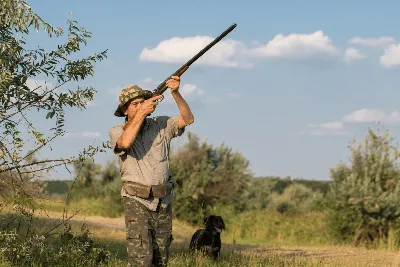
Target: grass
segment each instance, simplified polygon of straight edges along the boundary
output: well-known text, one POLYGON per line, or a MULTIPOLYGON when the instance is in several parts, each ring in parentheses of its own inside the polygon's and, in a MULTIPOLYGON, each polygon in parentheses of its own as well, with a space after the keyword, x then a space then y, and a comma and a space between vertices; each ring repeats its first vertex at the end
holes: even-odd
MULTIPOLYGON (((83 199, 71 201, 68 209, 70 213, 74 213, 79 212, 80 214, 84 214, 90 216, 96 216, 111 217, 113 218, 122 216, 120 210, 119 212, 120 207, 115 205, 110 205, 111 202, 107 198, 101 198, 83 199), (105 206, 104 203, 109 203, 105 206)), ((39 201, 41 208, 48 211, 59 212, 63 212, 65 201, 61 200, 55 200, 43 199, 39 201)))
MULTIPOLYGON (((228 229, 222 235, 223 248, 220 260, 216 262, 199 255, 191 255, 188 251, 190 237, 198 227, 174 219, 173 226, 174 241, 172 245, 169 266, 184 267, 203 266, 207 267, 216 266, 241 266, 245 267, 264 266, 400 266, 400 256, 399 252, 380 249, 372 249, 356 248, 346 245, 335 245, 330 238, 324 218, 325 214, 321 212, 316 212, 301 214, 281 214, 270 211, 249 212, 235 216, 228 214, 223 214, 228 229)), ((106 246, 117 257, 108 266, 126 266, 126 244, 123 218, 107 218, 99 216, 89 216, 90 210, 83 209, 77 216, 72 219, 74 231, 79 229, 81 223, 86 222, 91 232, 91 237, 99 243, 106 246)), ((44 204, 47 209, 58 211, 62 210, 62 202, 50 201, 44 204)), ((43 213, 40 223, 43 227, 51 221, 43 213)), ((49 212, 49 218, 60 218, 61 214, 54 212, 49 212)), ((79 206, 72 206, 69 213, 78 210, 79 206)), ((7 266, 4 260, 0 259, 0 266, 7 266)))
MULTIPOLYGON (((238 215, 228 212, 222 213, 227 229, 222 241, 229 243, 252 244, 266 245, 277 244, 304 245, 320 245, 333 244, 326 223, 326 215, 322 212, 312 212, 301 214, 281 214, 275 211, 252 211, 243 213, 238 215)), ((109 210, 102 209, 106 200, 101 201, 93 199, 93 200, 84 199, 79 201, 70 203, 69 213, 74 213, 78 211, 80 215, 110 217, 117 218, 123 215, 116 213, 110 216, 109 210)), ((41 201, 43 208, 49 211, 62 212, 64 203, 62 201, 48 200, 41 201)), ((218 215, 221 212, 216 211, 218 215)))
MULTIPOLYGON (((169 266, 184 267, 203 266, 207 267, 216 266, 241 266, 245 267, 266 266, 347 266, 351 267, 364 266, 399 266, 396 262, 400 263, 400 254, 392 251, 360 248, 356 248, 349 246, 341 246, 309 244, 302 245, 284 244, 284 240, 279 244, 270 241, 270 245, 260 244, 251 244, 250 239, 242 243, 238 239, 236 244, 229 241, 228 233, 223 233, 222 238, 223 242, 223 246, 221 258, 217 263, 199 255, 191 255, 188 251, 190 236, 197 229, 185 223, 174 220, 173 229, 174 241, 171 248, 171 256, 169 266)), ((125 266, 126 252, 125 233, 123 229, 117 230, 109 230, 99 227, 94 227, 92 230, 92 237, 100 243, 107 246, 109 250, 116 254, 121 261, 119 266, 125 266)))
MULTIPOLYGON (((249 246, 234 244, 223 244, 223 248, 221 258, 216 262, 199 255, 191 255, 188 251, 188 241, 178 242, 174 241, 171 250, 171 257, 169 262, 169 266, 178 267, 184 267, 203 266, 207 267, 238 266, 248 267, 263 266, 347 266, 351 267, 364 266, 397 266, 396 261, 400 256, 393 252, 375 250, 359 249, 348 247, 315 247, 273 246, 249 246)), ((125 266, 126 252, 125 240, 123 238, 123 233, 112 232, 107 236, 101 229, 97 234, 95 230, 93 237, 100 242, 107 245, 111 251, 116 252, 121 261, 118 266, 125 266)))

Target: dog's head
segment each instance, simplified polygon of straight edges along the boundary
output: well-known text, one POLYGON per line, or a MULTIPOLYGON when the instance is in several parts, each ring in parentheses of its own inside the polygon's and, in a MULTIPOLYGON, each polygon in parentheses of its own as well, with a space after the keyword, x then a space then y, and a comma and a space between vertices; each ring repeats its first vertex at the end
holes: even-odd
POLYGON ((214 233, 221 233, 223 229, 224 231, 225 229, 225 225, 223 220, 221 216, 218 216, 212 215, 205 218, 204 219, 204 223, 206 227, 206 229, 211 231, 214 233))

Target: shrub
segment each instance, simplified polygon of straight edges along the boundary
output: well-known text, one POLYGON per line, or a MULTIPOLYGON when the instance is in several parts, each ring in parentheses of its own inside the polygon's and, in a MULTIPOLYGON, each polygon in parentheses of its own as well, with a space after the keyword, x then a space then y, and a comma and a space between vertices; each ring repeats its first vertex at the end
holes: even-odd
POLYGON ((356 245, 363 244, 375 244, 381 242, 386 242, 390 229, 389 224, 393 227, 398 227, 400 215, 400 171, 398 163, 400 152, 397 145, 393 145, 389 130, 380 135, 369 129, 363 143, 358 144, 354 141, 350 148, 351 154, 351 161, 349 165, 341 163, 335 168, 330 170, 333 181, 329 196, 330 202, 330 222, 331 228, 335 236, 343 240, 348 240, 352 239, 356 245))
POLYGON ((0 233, 0 258, 12 266, 86 266, 86 267, 107 265, 117 260, 112 254, 103 247, 97 244, 89 237, 89 233, 87 228, 83 226, 80 233, 74 235, 71 231, 71 227, 66 227, 62 233, 54 237, 46 237, 42 235, 34 235, 22 240, 20 235, 14 231, 0 233))

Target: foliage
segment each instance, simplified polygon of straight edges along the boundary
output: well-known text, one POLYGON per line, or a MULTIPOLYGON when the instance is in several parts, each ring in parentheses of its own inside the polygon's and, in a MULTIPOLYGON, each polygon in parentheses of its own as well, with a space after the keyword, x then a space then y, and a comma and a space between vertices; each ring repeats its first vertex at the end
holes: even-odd
MULTIPOLYGON (((32 29, 38 31, 42 27, 50 38, 54 37, 61 38, 65 35, 63 30, 59 28, 54 28, 33 12, 27 2, 22 0, 5 0, 1 2, 0 25, 0 92, 2 96, 0 100, 0 126, 3 130, 0 135, 0 173, 13 171, 18 175, 21 183, 20 189, 14 193, 30 194, 24 190, 23 182, 41 177, 44 173, 53 169, 58 166, 65 166, 70 163, 82 160, 104 150, 108 145, 104 143, 98 147, 90 146, 82 151, 75 157, 65 158, 39 159, 35 157, 38 151, 50 146, 53 141, 65 133, 64 126, 65 108, 70 107, 84 109, 89 101, 93 100, 95 89, 91 87, 73 89, 72 85, 94 75, 94 64, 106 58, 106 51, 83 58, 78 58, 75 54, 80 51, 82 45, 87 45, 87 39, 91 37, 91 33, 80 27, 76 21, 68 19, 68 29, 65 42, 52 51, 46 51, 42 48, 32 49, 26 41, 27 37, 32 29), (54 127, 48 130, 41 131, 37 127, 38 116, 54 122, 54 127), (46 79, 55 84, 53 87, 38 83, 36 87, 31 85, 35 78, 46 79), (69 90, 61 90, 65 86, 69 90), (35 109, 39 115, 34 115, 35 109)), ((3 186, 12 187, 13 185, 1 180, 3 186)))
POLYGON ((74 164, 75 170, 77 177, 76 185, 71 186, 70 199, 71 197, 71 204, 80 204, 82 208, 85 208, 91 215, 94 211, 98 215, 113 217, 117 217, 121 215, 123 210, 122 202, 120 193, 122 185, 120 174, 116 166, 115 161, 109 161, 103 167, 101 164, 97 164, 92 160, 87 160, 81 163, 74 164), (107 206, 103 204, 107 202, 107 206))
POLYGON ((101 174, 101 180, 103 184, 106 184, 114 181, 121 178, 119 168, 118 168, 115 160, 113 160, 106 163, 106 166, 104 166, 104 169, 101 174))
POLYGON ((198 137, 191 133, 188 133, 188 141, 183 148, 171 157, 171 171, 173 176, 177 181, 179 185, 176 191, 176 197, 174 214, 183 219, 196 222, 205 215, 210 208, 219 204, 227 204, 232 202, 238 212, 245 208, 245 203, 243 197, 246 191, 249 180, 252 176, 248 168, 249 162, 238 152, 232 152, 232 149, 223 144, 216 149, 206 142, 200 143, 198 137))
POLYGON ((281 213, 288 212, 304 212, 313 210, 314 208, 322 198, 322 194, 318 191, 314 192, 309 188, 302 184, 292 184, 285 188, 282 194, 272 193, 271 198, 270 207, 281 213))
POLYGON ((354 142, 350 147, 351 155, 350 164, 348 165, 341 163, 335 168, 331 170, 331 175, 333 182, 329 196, 331 213, 330 220, 331 228, 336 236, 346 240, 352 239, 355 244, 364 244, 380 242, 386 242, 390 229, 390 225, 398 228, 400 215, 400 171, 398 163, 400 154, 397 144, 393 144, 393 140, 389 131, 385 130, 380 135, 379 128, 376 132, 369 128, 363 144, 354 142))
POLYGON ((272 195, 275 189, 276 181, 268 178, 254 178, 250 180, 248 185, 246 199, 246 210, 262 210, 268 207, 270 203, 272 195))
POLYGON ((57 195, 58 196, 62 196, 66 194, 70 185, 71 185, 71 181, 59 180, 48 180, 43 183, 43 193, 48 196, 53 196, 57 195))
POLYGON ((45 242, 61 226, 65 224, 68 217, 66 211, 62 223, 56 223, 47 229, 43 236, 36 234, 43 230, 41 226, 33 223, 36 219, 34 213, 41 209, 38 200, 43 192, 43 186, 40 179, 52 170, 76 162, 82 162, 87 158, 92 158, 97 152, 105 152, 109 146, 106 142, 97 146, 90 145, 72 157, 64 158, 39 158, 37 153, 48 148, 52 150, 53 141, 65 134, 65 113, 68 108, 84 109, 93 98, 96 91, 93 87, 82 87, 78 85, 87 78, 94 75, 95 64, 106 58, 106 50, 81 58, 78 54, 92 34, 79 25, 71 16, 67 21, 67 31, 51 26, 35 13, 25 0, 3 0, 0 4, 0 96, 0 141, 0 180, 1 190, 0 201, 1 205, 0 210, 10 212, 9 220, 1 222, 0 229, 6 229, 15 222, 27 224, 28 229, 25 235, 9 236, 1 242, 3 256, 8 261, 19 266, 27 266, 33 264, 52 266, 63 264, 64 260, 86 265, 95 265, 92 247, 84 237, 73 238, 57 247, 50 246, 45 242), (54 47, 54 50, 46 50, 40 47, 36 48, 27 41, 32 30, 39 32, 42 28, 45 32, 43 43, 53 40, 62 42, 54 47), (39 125, 48 125, 43 129, 39 129, 39 125))
POLYGON ((72 232, 70 227, 65 228, 62 233, 53 237, 46 237, 42 235, 34 235, 24 239, 15 231, 4 232, 0 233, 0 256, 13 266, 106 266, 116 259, 104 247, 97 244, 89 237, 89 232, 87 228, 83 226, 80 233, 76 234, 72 232))
POLYGON ((82 161, 74 162, 73 165, 75 170, 77 183, 79 187, 89 187, 98 176, 100 175, 101 171, 101 165, 99 164, 95 164, 93 159, 86 159, 85 161, 81 162, 82 161))

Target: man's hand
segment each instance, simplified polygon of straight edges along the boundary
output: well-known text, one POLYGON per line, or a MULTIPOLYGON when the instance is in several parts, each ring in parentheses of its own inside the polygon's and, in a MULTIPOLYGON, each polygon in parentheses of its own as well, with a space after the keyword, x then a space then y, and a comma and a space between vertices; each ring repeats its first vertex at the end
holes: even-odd
POLYGON ((167 87, 171 89, 171 93, 177 92, 180 85, 180 77, 178 76, 172 76, 166 83, 167 87))
POLYGON ((138 112, 139 113, 145 116, 149 115, 155 111, 156 107, 158 104, 159 103, 155 101, 163 96, 159 95, 157 96, 155 96, 146 100, 141 104, 139 109, 138 112))

